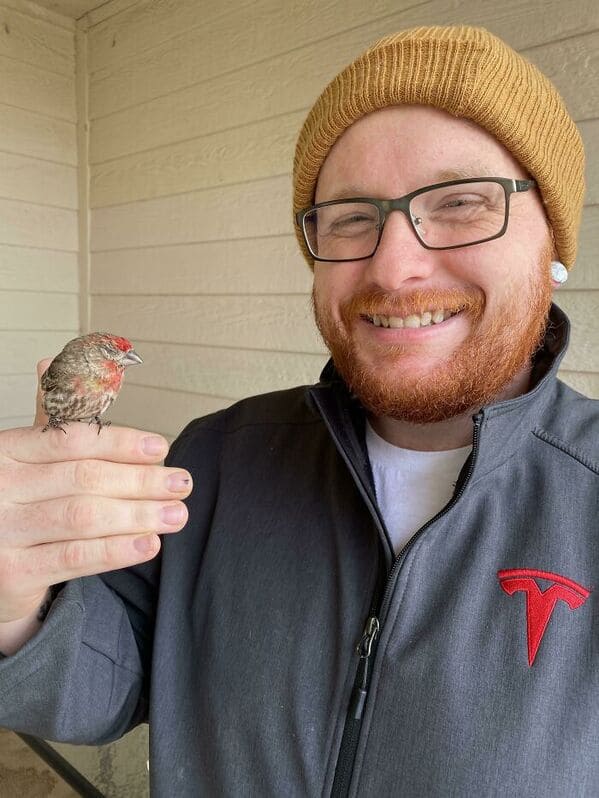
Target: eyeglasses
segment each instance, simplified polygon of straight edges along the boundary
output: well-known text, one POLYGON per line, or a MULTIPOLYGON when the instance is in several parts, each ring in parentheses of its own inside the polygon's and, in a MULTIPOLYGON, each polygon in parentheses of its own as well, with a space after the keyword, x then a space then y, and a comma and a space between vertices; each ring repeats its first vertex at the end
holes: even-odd
POLYGON ((449 181, 424 187, 396 199, 382 200, 362 197, 327 201, 299 211, 295 217, 311 256, 316 260, 334 262, 363 260, 373 256, 380 242, 387 217, 393 211, 401 211, 407 218, 419 242, 427 249, 440 250, 470 246, 501 237, 508 228, 510 194, 527 191, 537 186, 534 180, 515 179, 495 177, 484 177, 449 181))

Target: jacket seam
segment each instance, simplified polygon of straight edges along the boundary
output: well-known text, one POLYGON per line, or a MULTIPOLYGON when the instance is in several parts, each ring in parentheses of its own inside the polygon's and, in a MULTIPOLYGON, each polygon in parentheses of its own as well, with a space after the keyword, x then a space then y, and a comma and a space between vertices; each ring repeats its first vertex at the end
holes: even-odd
MULTIPOLYGON (((34 676, 36 673, 44 668, 44 663, 38 664, 37 662, 35 667, 31 670, 26 672, 23 676, 12 684, 11 683, 10 690, 12 691, 21 686, 25 682, 34 676)), ((6 691, 2 690, 0 692, 0 696, 4 696, 6 691)), ((6 659, 10 659, 10 657, 6 657, 6 659)))
POLYGON ((596 475, 599 475, 599 464, 594 462, 583 452, 575 446, 571 445, 549 432, 537 426, 532 432, 537 438, 562 452, 578 462, 596 475))
POLYGON ((480 481, 487 478, 491 474, 498 469, 503 467, 520 454, 520 450, 517 449, 505 459, 498 463, 494 464, 491 468, 477 475, 473 473, 472 479, 467 488, 469 490, 480 481))
POLYGON ((143 672, 136 671, 125 665, 117 661, 107 653, 98 649, 98 648, 86 641, 82 639, 81 644, 90 650, 108 660, 113 666, 121 669, 139 678, 143 679, 144 675, 143 672))

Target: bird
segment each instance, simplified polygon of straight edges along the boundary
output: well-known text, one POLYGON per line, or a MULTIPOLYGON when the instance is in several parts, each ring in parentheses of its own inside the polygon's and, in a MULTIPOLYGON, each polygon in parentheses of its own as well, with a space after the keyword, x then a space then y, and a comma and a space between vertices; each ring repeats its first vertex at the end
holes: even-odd
POLYGON ((48 417, 48 421, 42 432, 50 428, 60 429, 67 434, 62 424, 71 421, 89 420, 88 424, 97 423, 99 436, 102 427, 110 425, 111 421, 103 421, 100 417, 116 399, 121 387, 125 368, 130 365, 143 363, 142 359, 133 348, 132 343, 126 338, 106 332, 93 332, 70 340, 53 360, 41 376, 42 406, 48 417))

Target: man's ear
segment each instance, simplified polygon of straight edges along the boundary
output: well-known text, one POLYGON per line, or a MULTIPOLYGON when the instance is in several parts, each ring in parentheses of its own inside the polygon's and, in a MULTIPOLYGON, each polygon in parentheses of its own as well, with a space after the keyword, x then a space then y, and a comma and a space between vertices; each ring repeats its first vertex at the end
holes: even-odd
POLYGON ((564 284, 568 278, 568 270, 560 260, 553 260, 550 265, 551 273, 551 279, 553 287, 557 288, 564 284))
POLYGON ((568 271, 564 264, 559 260, 559 256, 557 251, 554 233, 551 225, 548 220, 547 222, 549 237, 549 246, 551 251, 550 273, 552 285, 554 289, 558 288, 566 282, 568 278, 568 271))

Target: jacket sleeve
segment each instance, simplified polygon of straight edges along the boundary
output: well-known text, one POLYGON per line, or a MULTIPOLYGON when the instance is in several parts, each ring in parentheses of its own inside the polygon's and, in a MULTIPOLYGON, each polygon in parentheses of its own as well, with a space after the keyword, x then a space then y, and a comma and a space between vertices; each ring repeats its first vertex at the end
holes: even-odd
MULTIPOLYGON (((52 741, 99 745, 117 739, 141 722, 147 721, 155 611, 159 586, 161 555, 150 561, 137 566, 68 582, 57 595, 41 628, 20 650, 8 657, 0 654, 0 726, 52 741)), ((179 438, 171 448, 165 464, 172 465, 179 438)))
POLYGON ((13 655, 0 659, 0 725, 49 740, 86 744, 101 744, 116 739, 145 718, 146 711, 144 665, 133 627, 122 599, 98 576, 69 581, 56 598, 44 623, 38 633, 13 655))

